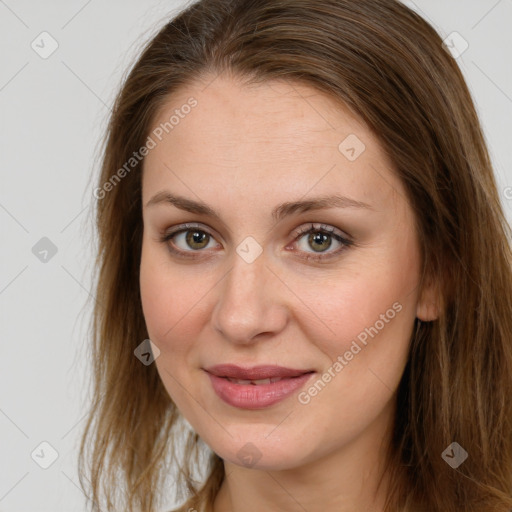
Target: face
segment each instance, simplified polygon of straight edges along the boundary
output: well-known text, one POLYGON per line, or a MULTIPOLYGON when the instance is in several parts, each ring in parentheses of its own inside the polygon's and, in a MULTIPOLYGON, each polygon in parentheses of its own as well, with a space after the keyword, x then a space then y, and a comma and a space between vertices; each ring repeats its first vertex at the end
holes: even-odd
MULTIPOLYGON (((142 190, 144 230, 140 274, 142 305, 149 336, 160 351, 155 363, 168 394, 197 433, 223 460, 244 466, 248 454, 253 468, 290 469, 348 448, 359 439, 380 439, 391 418, 398 384, 405 367, 415 316, 425 318, 428 306, 419 294, 420 255, 413 215, 404 190, 378 140, 362 122, 343 107, 305 85, 271 82, 249 86, 221 75, 208 86, 199 82, 171 96, 152 126, 154 146, 145 158, 142 190), (209 373, 204 370, 220 363, 242 366, 272 365, 314 372, 294 382, 293 390, 275 403, 254 402, 252 406, 228 403, 216 393, 209 373), (172 129, 157 129, 175 115, 172 129), (321 203, 316 200, 337 197, 321 203)), ((254 394, 254 384, 231 384, 250 387, 244 397, 254 394)))

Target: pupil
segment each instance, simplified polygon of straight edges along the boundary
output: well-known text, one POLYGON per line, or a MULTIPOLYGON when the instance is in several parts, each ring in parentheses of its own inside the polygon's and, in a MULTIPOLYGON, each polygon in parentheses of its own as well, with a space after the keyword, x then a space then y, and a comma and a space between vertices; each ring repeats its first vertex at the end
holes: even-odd
POLYGON ((199 244, 199 245, 203 244, 200 248, 201 248, 205 245, 204 242, 208 235, 206 233, 198 231, 189 231, 186 236, 187 242, 190 246, 194 247, 194 244, 199 244))
MULTIPOLYGON (((327 245, 319 249, 325 249, 329 248, 330 244, 330 240, 329 236, 324 233, 317 233, 315 234, 310 234, 309 239, 309 241, 312 245, 315 244, 321 244, 325 243, 328 239, 329 243, 327 245)), ((313 247, 313 249, 318 252, 322 252, 321 251, 317 251, 313 245, 313 247)))

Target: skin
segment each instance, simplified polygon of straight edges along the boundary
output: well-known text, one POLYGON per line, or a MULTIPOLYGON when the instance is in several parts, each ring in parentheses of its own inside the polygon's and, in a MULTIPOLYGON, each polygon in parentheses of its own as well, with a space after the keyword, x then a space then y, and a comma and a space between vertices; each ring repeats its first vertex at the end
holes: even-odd
POLYGON ((377 487, 396 402, 396 390, 405 366, 415 316, 427 322, 438 315, 432 288, 419 289, 420 254, 413 213, 404 190, 376 136, 346 108, 306 85, 277 81, 248 86, 229 75, 201 80, 171 95, 152 125, 154 129, 192 96, 199 102, 145 158, 142 190, 144 231, 140 272, 141 299, 149 337, 161 351, 155 363, 166 390, 192 428, 223 459, 227 475, 212 509, 216 512, 304 511, 315 512, 382 511, 387 480, 377 487), (269 407, 250 411, 227 405, 214 393, 204 367, 227 362, 243 365, 272 364, 317 371, 313 383, 343 355, 360 333, 374 324, 396 302, 402 309, 387 323, 307 405, 299 402, 297 393, 269 407), (293 214, 276 223, 271 216, 272 208, 283 202, 309 199, 336 193, 369 204, 372 208, 332 208, 293 214), (318 246, 293 231, 312 222, 335 228, 355 243, 323 261, 305 260, 308 255, 335 253, 343 245, 332 238, 318 246), (173 255, 159 237, 186 222, 197 223, 211 238, 187 245, 184 233, 174 238, 175 248, 195 254, 195 260, 173 255), (219 214, 220 221, 208 215, 185 212, 166 202, 145 206, 162 189, 207 204, 219 214), (355 134, 367 148, 352 162, 337 147, 350 134, 355 134), (252 236, 264 251, 250 264, 235 251, 247 236, 252 236), (236 455, 249 441, 258 448, 260 458, 249 468, 236 455))

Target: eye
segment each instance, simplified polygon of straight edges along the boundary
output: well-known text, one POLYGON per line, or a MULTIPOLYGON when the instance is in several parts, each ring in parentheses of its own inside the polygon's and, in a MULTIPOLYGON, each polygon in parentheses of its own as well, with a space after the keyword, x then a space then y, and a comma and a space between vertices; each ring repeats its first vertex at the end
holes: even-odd
POLYGON ((298 241, 297 245, 300 247, 300 251, 307 254, 302 257, 308 260, 320 260, 336 256, 347 247, 353 245, 353 241, 349 239, 340 231, 333 227, 320 224, 312 224, 299 228, 295 233, 294 243, 298 241), (334 245, 339 245, 336 250, 326 252, 334 245), (308 251, 308 248, 313 248, 312 252, 308 251))
MULTIPOLYGON (((326 225, 312 223, 299 228, 293 233, 294 237, 293 242, 299 246, 299 253, 306 254, 298 257, 308 260, 318 261, 337 256, 342 251, 354 243, 336 228, 326 225), (333 245, 339 245, 336 250, 328 251, 333 245)), ((214 247, 214 237, 206 230, 195 224, 184 224, 169 232, 162 235, 159 241, 166 243, 171 253, 183 258, 194 258, 199 257, 195 254, 203 250, 214 247)))
POLYGON ((196 255, 187 253, 194 253, 206 248, 211 248, 210 244, 214 239, 211 234, 197 226, 192 224, 186 224, 181 226, 177 229, 164 234, 161 239, 161 242, 167 243, 168 247, 171 252, 180 256, 193 258, 196 255))

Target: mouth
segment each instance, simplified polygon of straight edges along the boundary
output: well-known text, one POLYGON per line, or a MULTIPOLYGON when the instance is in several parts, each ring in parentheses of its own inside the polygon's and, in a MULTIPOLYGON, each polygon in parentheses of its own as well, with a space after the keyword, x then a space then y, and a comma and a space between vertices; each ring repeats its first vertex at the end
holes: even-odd
POLYGON ((213 390, 224 402, 234 407, 244 409, 261 409, 277 403, 290 396, 304 386, 316 372, 312 370, 302 370, 273 366, 262 366, 250 368, 244 368, 232 365, 219 365, 205 370, 210 379, 213 390))

